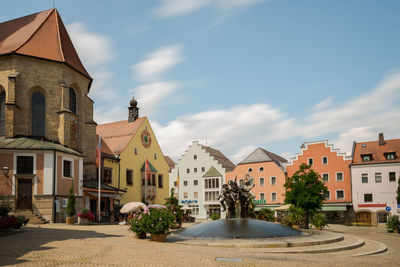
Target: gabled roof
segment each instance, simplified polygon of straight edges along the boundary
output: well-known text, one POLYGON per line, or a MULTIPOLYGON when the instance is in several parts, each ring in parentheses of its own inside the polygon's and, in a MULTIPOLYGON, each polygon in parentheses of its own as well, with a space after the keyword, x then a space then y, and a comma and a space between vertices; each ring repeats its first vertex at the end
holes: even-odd
POLYGON ((164 156, 165 159, 170 168, 170 170, 174 168, 175 166, 175 162, 168 156, 164 156))
MULTIPOLYGON (((114 155, 113 151, 112 151, 104 140, 105 139, 101 138, 101 146, 100 146, 102 154, 102 157, 110 158, 111 159, 117 159, 114 155)), ((99 140, 99 136, 100 135, 96 134, 97 146, 95 147, 98 147, 99 143, 98 145, 99 140)))
POLYGON ((113 153, 114 154, 118 154, 122 153, 143 122, 146 120, 146 117, 141 117, 132 122, 128 124, 128 120, 121 121, 103 124, 97 126, 96 129, 97 134, 101 134, 101 136, 107 144, 113 153))
POLYGON ((279 166, 280 166, 285 163, 287 163, 287 160, 275 154, 260 147, 256 149, 251 153, 242 161, 237 165, 244 164, 262 162, 274 162, 279 166))
POLYGON ((362 165, 378 163, 389 163, 400 162, 400 139, 393 139, 389 140, 384 140, 384 145, 379 145, 379 141, 361 142, 355 143, 354 146, 352 165, 357 164, 362 164, 362 165), (372 160, 367 162, 363 162, 361 156, 366 154, 372 154, 372 160), (396 158, 393 160, 386 160, 385 153, 392 153, 396 153, 396 158))
POLYGON ((57 151, 73 155, 79 156, 83 156, 81 153, 70 148, 64 146, 60 144, 47 141, 43 141, 25 137, 11 138, 0 137, 0 149, 21 150, 48 150, 57 151))
POLYGON ((215 168, 216 167, 211 166, 211 168, 202 176, 205 177, 219 177, 223 175, 215 168))
POLYGON ((213 149, 213 148, 201 145, 202 148, 206 150, 206 151, 226 169, 226 171, 231 171, 237 166, 229 160, 223 153, 216 149, 213 149))
POLYGON ((29 56, 65 63, 91 80, 92 79, 84 67, 74 47, 65 27, 57 10, 55 8, 1 23, 0 24, 0 55, 11 54, 17 54, 29 56))

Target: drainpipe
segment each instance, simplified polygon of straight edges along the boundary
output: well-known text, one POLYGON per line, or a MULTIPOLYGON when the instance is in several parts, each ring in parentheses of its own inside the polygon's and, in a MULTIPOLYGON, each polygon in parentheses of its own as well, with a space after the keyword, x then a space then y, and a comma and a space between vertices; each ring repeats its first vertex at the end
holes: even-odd
POLYGON ((54 198, 53 205, 53 223, 56 223, 56 202, 55 204, 56 198, 56 165, 56 152, 54 149, 53 154, 53 194, 54 198))
POLYGON ((118 156, 118 193, 120 189, 120 159, 118 156))

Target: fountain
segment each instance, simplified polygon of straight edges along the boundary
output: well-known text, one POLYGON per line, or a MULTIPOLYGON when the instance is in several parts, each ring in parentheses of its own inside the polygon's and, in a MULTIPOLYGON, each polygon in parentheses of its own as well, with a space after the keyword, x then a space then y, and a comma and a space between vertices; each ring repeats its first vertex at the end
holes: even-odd
POLYGON ((267 238, 297 236, 302 235, 302 231, 286 226, 280 224, 254 219, 249 218, 249 209, 254 197, 250 191, 254 186, 254 178, 247 176, 239 181, 239 186, 236 178, 223 185, 219 198, 224 213, 227 209, 226 219, 221 219, 192 226, 180 232, 179 235, 188 238, 203 238, 226 239, 242 239, 267 238))

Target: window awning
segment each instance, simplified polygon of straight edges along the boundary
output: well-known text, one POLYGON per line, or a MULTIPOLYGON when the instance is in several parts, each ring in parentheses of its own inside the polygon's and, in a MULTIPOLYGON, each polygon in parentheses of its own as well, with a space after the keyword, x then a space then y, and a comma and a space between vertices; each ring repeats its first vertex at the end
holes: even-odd
MULTIPOLYGON (((118 198, 118 199, 122 197, 119 195, 107 193, 101 193, 101 197, 107 197, 118 198)), ((98 197, 98 192, 86 192, 89 194, 95 197, 98 197)))
MULTIPOLYGON (((149 169, 151 169, 148 171, 156 173, 158 172, 156 168, 149 162, 151 161, 148 161, 149 165, 149 169)), ((145 172, 145 162, 144 162, 141 168, 141 172, 145 172)))
POLYGON ((346 205, 323 205, 322 207, 322 211, 346 211, 347 209, 346 205))

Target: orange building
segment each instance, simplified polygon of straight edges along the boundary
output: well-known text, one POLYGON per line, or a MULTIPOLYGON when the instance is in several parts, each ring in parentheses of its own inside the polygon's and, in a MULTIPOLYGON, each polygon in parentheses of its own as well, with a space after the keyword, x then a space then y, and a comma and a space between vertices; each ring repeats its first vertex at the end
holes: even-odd
POLYGON ((267 207, 273 209, 282 205, 283 205, 285 197, 284 198, 285 190, 284 186, 285 180, 285 166, 287 160, 273 153, 259 147, 255 150, 241 162, 236 167, 232 172, 226 172, 226 182, 237 177, 238 180, 248 175, 254 178, 255 182, 255 186, 251 191, 255 196, 257 208, 267 207))
POLYGON ((304 163, 312 166, 312 169, 318 173, 328 189, 328 193, 322 209, 327 215, 329 222, 334 223, 344 223, 352 220, 353 215, 351 185, 351 176, 349 166, 351 162, 351 157, 347 157, 344 153, 340 153, 338 149, 334 149, 327 141, 320 141, 318 142, 306 142, 301 147, 301 153, 296 155, 295 159, 288 163, 286 167, 287 171, 287 176, 290 177, 298 170, 300 165, 304 163))

